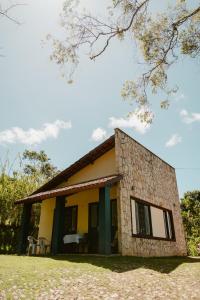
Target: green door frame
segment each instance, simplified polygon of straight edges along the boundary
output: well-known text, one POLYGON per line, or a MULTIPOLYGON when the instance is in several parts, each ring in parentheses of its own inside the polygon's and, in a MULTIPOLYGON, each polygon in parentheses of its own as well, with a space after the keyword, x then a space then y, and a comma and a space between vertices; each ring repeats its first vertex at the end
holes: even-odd
POLYGON ((58 196, 60 197, 56 197, 56 203, 54 211, 53 227, 52 231, 51 250, 52 255, 56 255, 57 254, 61 251, 62 239, 63 231, 64 217, 65 209, 66 197, 64 196, 58 196))
POLYGON ((23 205, 23 209, 21 217, 21 223, 19 236, 17 254, 18 252, 18 255, 27 253, 26 252, 27 244, 27 237, 29 232, 31 213, 32 207, 32 203, 24 203, 23 205))
POLYGON ((98 215, 99 207, 99 203, 97 202, 92 202, 88 204, 88 252, 91 253, 98 253, 98 245, 99 235, 98 231, 99 221, 99 213, 98 215), (92 218, 91 216, 92 206, 97 206, 97 224, 96 228, 92 228, 91 225, 92 218))
POLYGON ((110 187, 106 186, 104 187, 99 189, 99 253, 108 255, 111 254, 111 220, 110 201, 110 187))

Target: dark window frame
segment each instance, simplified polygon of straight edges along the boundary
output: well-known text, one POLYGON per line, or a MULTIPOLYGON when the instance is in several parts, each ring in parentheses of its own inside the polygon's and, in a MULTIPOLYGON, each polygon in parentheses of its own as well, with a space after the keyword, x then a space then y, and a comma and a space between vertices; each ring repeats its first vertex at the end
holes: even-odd
MULTIPOLYGON (((131 196, 130 199, 131 220, 131 229, 132 237, 148 239, 160 240, 176 242, 175 232, 174 225, 173 215, 172 210, 167 209, 163 207, 159 206, 147 201, 131 196), (149 207, 150 221, 150 225, 151 235, 146 235, 138 234, 133 233, 132 214, 132 200, 136 201, 134 202, 143 203, 141 204, 146 205, 149 207), (163 210, 164 224, 166 227, 165 222, 164 212, 168 212, 170 216, 171 226, 172 233, 172 237, 171 239, 168 237, 165 238, 161 237, 157 237, 153 236, 152 222, 151 211, 151 206, 163 210)), ((170 235, 165 235, 168 236, 170 235)))
POLYGON ((73 208, 76 208, 76 229, 74 231, 68 232, 67 229, 64 228, 64 231, 65 235, 76 234, 77 234, 78 222, 78 205, 73 205, 71 206, 66 206, 65 208, 65 212, 66 214, 66 210, 69 209, 73 210, 73 208))
POLYGON ((96 228, 100 227, 99 226, 99 214, 98 201, 94 201, 96 202, 89 202, 88 205, 88 229, 89 231, 89 227, 93 228, 95 227, 90 226, 92 225, 91 222, 92 221, 91 218, 90 213, 91 215, 91 209, 92 205, 95 205, 93 204, 97 205, 97 223, 95 228, 96 228))
POLYGON ((136 204, 135 208, 136 214, 136 230, 140 232, 136 234, 139 236, 142 237, 148 237, 152 236, 152 223, 151 218, 150 205, 143 203, 139 201, 135 200, 135 204, 136 204), (139 217, 139 208, 140 210, 142 205, 143 206, 142 210, 143 210, 144 215, 142 219, 143 220, 143 224, 140 223, 142 223, 139 217), (148 217, 148 226, 147 223, 145 221, 145 207, 147 207, 148 217), (147 232, 149 229, 149 233, 142 233, 141 231, 145 231, 147 232))
POLYGON ((174 240, 175 238, 175 232, 174 227, 173 216, 172 211, 164 209, 163 208, 164 223, 166 235, 168 240, 174 240), (169 217, 170 223, 170 227, 172 228, 169 228, 168 220, 166 219, 168 219, 167 214, 169 217), (170 235, 170 230, 168 229, 171 229, 171 238, 170 235))

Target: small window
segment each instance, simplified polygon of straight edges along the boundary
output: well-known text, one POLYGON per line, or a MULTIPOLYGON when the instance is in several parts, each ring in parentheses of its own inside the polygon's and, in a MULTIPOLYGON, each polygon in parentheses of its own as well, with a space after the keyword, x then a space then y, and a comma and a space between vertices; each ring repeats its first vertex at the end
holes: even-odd
POLYGON ((167 210, 163 211, 165 226, 166 238, 172 240, 176 237, 175 236, 173 222, 172 212, 170 211, 165 211, 167 210))
POLYGON ((146 236, 150 236, 151 234, 150 217, 151 219, 150 212, 150 206, 142 203, 140 202, 136 202, 136 224, 137 232, 139 235, 146 236))
POLYGON ((90 207, 90 227, 93 228, 97 228, 98 226, 98 203, 92 203, 92 205, 90 207))
POLYGON ((77 233, 77 216, 78 206, 73 206, 69 207, 66 207, 65 210, 65 219, 64 230, 65 234, 73 234, 77 233))
POLYGON ((152 234, 151 223, 150 206, 144 203, 137 201, 133 200, 131 201, 132 207, 132 227, 133 233, 142 236, 151 236, 152 234), (134 217, 133 213, 135 213, 135 220, 134 222, 134 217))

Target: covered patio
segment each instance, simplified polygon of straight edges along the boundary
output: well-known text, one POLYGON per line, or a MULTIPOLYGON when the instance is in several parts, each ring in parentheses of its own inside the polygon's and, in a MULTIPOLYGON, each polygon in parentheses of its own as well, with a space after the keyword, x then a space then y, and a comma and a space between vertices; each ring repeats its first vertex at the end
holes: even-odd
MULTIPOLYGON (((55 255, 63 252, 63 229, 65 225, 66 213, 66 207, 69 202, 72 195, 77 195, 82 192, 96 190, 98 191, 98 242, 94 239, 93 243, 97 243, 98 248, 96 253, 108 255, 112 253, 111 245, 113 237, 112 228, 112 207, 111 190, 120 180, 123 176, 117 174, 107 176, 86 181, 70 185, 33 194, 26 198, 16 201, 16 204, 23 204, 23 211, 21 221, 21 229, 18 248, 18 253, 22 254, 26 253, 27 245, 27 241, 32 205, 38 202, 42 202, 48 199, 55 198, 55 205, 53 215, 53 219, 51 237, 51 241, 50 254, 55 255)), ((82 213, 80 208, 78 214, 80 217, 82 213)), ((85 201, 79 198, 79 201, 85 201)), ((89 213, 89 204, 88 206, 88 215, 89 213)))

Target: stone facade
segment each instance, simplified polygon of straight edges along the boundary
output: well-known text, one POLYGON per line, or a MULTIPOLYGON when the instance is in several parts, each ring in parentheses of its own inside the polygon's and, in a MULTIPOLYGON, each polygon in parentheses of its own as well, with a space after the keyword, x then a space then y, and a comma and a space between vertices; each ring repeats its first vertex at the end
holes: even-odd
POLYGON ((118 222, 119 250, 122 255, 149 256, 167 256, 186 255, 186 246, 182 221, 180 210, 180 206, 176 180, 175 169, 169 165, 130 137, 120 130, 116 128, 115 135, 115 148, 117 172, 123 175, 123 178, 118 185, 118 192, 117 196, 118 206, 118 222), (176 241, 171 241, 133 237, 132 234, 131 213, 130 200, 131 197, 135 197, 139 199, 147 201, 151 203, 172 211, 176 241))

